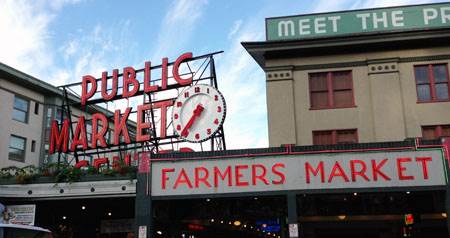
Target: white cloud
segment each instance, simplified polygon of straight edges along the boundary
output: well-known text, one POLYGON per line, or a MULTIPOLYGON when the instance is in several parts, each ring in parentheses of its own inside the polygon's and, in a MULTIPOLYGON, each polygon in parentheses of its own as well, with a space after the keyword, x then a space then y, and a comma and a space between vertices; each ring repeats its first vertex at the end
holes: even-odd
POLYGON ((52 21, 53 17, 52 13, 35 11, 33 3, 28 1, 0 1, 0 33, 1 37, 0 52, 0 61, 15 68, 31 74, 39 74, 52 64, 52 57, 48 43, 49 38, 48 25, 52 21))
POLYGON ((318 1, 314 1, 314 6, 311 11, 313 13, 319 13, 333 11, 337 11, 342 10, 352 2, 352 0, 342 0, 336 1, 324 0, 320 0, 318 1))
POLYGON ((337 1, 323 0, 315 1, 312 10, 313 13, 345 10, 352 9, 357 9, 372 8, 394 6, 398 6, 416 4, 422 4, 424 3, 437 2, 432 0, 355 0, 341 0, 337 1))
POLYGON ((238 20, 236 21, 235 21, 229 33, 227 38, 229 39, 233 39, 232 38, 239 30, 241 26, 243 21, 242 20, 238 20))
POLYGON ((124 20, 106 28, 99 24, 95 25, 91 30, 87 32, 83 30, 77 32, 75 37, 60 47, 59 51, 68 67, 63 70, 73 77, 69 78, 61 78, 57 70, 50 73, 49 80, 53 84, 58 85, 81 81, 82 76, 89 74, 95 77, 100 77, 103 71, 107 71, 111 74, 113 68, 127 66, 134 60, 131 53, 135 46, 132 41, 128 40, 130 25, 130 21, 124 20))
MULTIPOLYGON (((2 36, 0 47, 0 62, 4 63, 21 71, 39 78, 47 82, 49 78, 58 78, 64 81, 68 80, 68 70, 57 68, 54 62, 55 56, 54 47, 51 42, 52 38, 49 27, 54 20, 61 9, 68 4, 75 4, 80 2, 80 0, 62 0, 40 1, 10 0, 0 1, 0 35, 2 36)), ((74 53, 75 48, 73 46, 67 50, 66 54, 70 55, 74 53)), ((59 82, 59 80, 53 80, 53 82, 59 82)))
POLYGON ((196 26, 196 24, 202 15, 203 11, 207 4, 206 0, 193 1, 189 0, 177 0, 172 2, 167 13, 166 13, 160 28, 160 32, 156 44, 157 48, 152 51, 152 59, 159 59, 168 55, 177 55, 182 47, 187 43, 192 33, 196 26))
POLYGON ((372 8, 379 7, 398 6, 416 4, 421 4, 433 2, 435 1, 425 0, 368 0, 366 1, 358 1, 352 6, 355 8, 372 8))
POLYGON ((82 1, 80 0, 49 0, 48 3, 49 3, 51 8, 56 11, 60 10, 60 9, 66 5, 72 4, 76 4, 82 1))
POLYGON ((245 50, 240 43, 243 41, 258 41, 264 39, 264 31, 259 21, 261 17, 252 17, 252 20, 234 24, 230 31, 235 35, 228 49, 226 49, 224 54, 217 59, 217 72, 219 83, 219 88, 224 95, 227 105, 227 118, 224 126, 226 138, 227 149, 248 148, 267 147, 267 121, 265 87, 265 77, 262 70, 245 50), (236 28, 236 24, 241 25, 236 28))

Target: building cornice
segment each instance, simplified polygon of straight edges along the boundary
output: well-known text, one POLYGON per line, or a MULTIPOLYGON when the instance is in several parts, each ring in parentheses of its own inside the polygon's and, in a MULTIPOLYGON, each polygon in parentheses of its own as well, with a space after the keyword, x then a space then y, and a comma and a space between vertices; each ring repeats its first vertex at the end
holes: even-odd
POLYGON ((324 38, 296 40, 278 41, 246 42, 241 43, 243 46, 264 70, 266 70, 266 60, 275 59, 280 59, 316 56, 353 53, 370 52, 405 49, 421 48, 425 48, 443 46, 447 46, 450 39, 450 28, 427 30, 382 33, 374 34, 363 34, 324 38))

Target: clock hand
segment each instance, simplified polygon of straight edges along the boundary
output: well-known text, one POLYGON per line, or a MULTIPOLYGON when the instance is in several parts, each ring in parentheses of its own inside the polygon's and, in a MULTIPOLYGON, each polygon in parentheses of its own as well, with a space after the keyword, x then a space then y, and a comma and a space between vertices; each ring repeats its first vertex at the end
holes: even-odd
POLYGON ((204 109, 204 107, 200 104, 199 103, 193 112, 193 114, 184 128, 181 133, 181 136, 185 137, 189 134, 188 130, 193 124, 196 118, 199 117, 204 109))

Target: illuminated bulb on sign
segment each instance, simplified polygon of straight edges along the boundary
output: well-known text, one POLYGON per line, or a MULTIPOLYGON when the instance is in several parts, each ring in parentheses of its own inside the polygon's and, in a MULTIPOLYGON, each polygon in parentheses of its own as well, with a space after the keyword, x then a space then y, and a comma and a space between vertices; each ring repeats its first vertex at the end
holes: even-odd
POLYGON ((241 224, 242 223, 238 220, 236 220, 236 222, 235 220, 233 224, 236 226, 240 226, 241 224))
POLYGON ((111 216, 113 214, 110 212, 109 211, 108 216, 111 216))
POLYGON ((406 194, 410 194, 410 191, 407 191, 406 194))
POLYGON ((63 216, 62 219, 64 220, 68 217, 65 216, 63 216))
POLYGON ((162 235, 162 231, 157 231, 157 234, 162 235))
POLYGON ((343 220, 346 218, 346 215, 340 215, 339 214, 338 219, 343 220))
POLYGON ((447 213, 442 213, 441 216, 445 218, 447 218, 447 213))
POLYGON ((246 228, 247 227, 244 223, 243 227, 246 228))
POLYGON ((357 195, 356 191, 355 193, 353 193, 354 196, 358 196, 357 195))
POLYGON ((212 219, 209 221, 213 222, 216 220, 212 219))
POLYGON ((87 208, 84 206, 82 206, 81 209, 84 210, 87 208))

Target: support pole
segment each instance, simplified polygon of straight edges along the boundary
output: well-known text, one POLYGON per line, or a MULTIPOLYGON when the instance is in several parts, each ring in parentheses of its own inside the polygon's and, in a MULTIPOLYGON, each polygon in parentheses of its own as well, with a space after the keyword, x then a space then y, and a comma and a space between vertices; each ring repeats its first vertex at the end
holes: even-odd
POLYGON ((291 238, 298 238, 299 236, 299 228, 297 210, 297 203, 296 194, 294 193, 289 193, 288 195, 287 193, 288 222, 288 237, 291 238))
POLYGON ((446 221, 447 219, 446 225, 447 223, 447 230, 449 238, 450 236, 450 219, 448 217, 450 214, 450 192, 449 185, 447 185, 446 188, 445 207, 447 215, 446 221))
POLYGON ((153 238, 153 221, 151 193, 151 168, 149 164, 147 171, 139 171, 137 174, 136 195, 135 204, 135 225, 136 223, 135 232, 135 238, 153 238))

